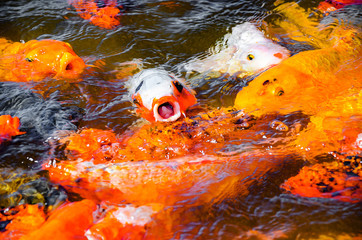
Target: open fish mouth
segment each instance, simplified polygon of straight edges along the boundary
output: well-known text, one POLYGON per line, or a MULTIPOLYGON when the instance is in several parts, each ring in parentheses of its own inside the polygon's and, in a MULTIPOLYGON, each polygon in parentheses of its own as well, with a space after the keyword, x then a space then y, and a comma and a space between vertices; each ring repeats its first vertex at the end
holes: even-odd
POLYGON ((159 102, 154 105, 153 109, 155 120, 158 121, 169 122, 174 121, 181 117, 180 104, 176 101, 169 101, 171 100, 162 101, 161 98, 159 102))
POLYGON ((62 78, 67 78, 71 79, 77 77, 81 74, 82 74, 86 66, 85 62, 79 57, 69 53, 64 53, 61 59, 60 60, 60 68, 57 73, 55 77, 62 78))

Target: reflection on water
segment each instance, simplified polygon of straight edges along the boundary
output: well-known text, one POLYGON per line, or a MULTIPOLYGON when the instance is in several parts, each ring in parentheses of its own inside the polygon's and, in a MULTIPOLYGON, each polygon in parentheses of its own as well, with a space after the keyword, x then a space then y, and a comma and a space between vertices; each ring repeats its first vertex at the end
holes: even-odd
MULTIPOLYGON (((112 130, 122 138, 122 134, 129 135, 129 128, 146 124, 134 114, 134 108, 129 100, 125 78, 117 79, 117 71, 122 63, 136 59, 141 59, 145 68, 161 66, 181 77, 187 77, 180 66, 203 54, 236 25, 249 21, 265 28, 262 18, 271 23, 280 16, 269 13, 274 8, 273 1, 205 1, 153 1, 149 0, 127 1, 127 6, 120 16, 121 25, 111 30, 100 28, 79 17, 74 8, 64 0, 49 1, 43 0, 3 0, 0 7, 0 36, 15 41, 49 38, 69 42, 77 54, 94 67, 87 69, 80 82, 74 83, 49 79, 44 82, 32 83, 1 83, 0 88, 0 115, 9 114, 20 117, 22 124, 21 130, 27 132, 2 145, 0 149, 0 165, 2 173, 13 172, 13 176, 1 173, 1 208, 21 203, 41 203, 53 206, 64 200, 65 190, 47 180, 47 172, 39 171, 41 163, 53 158, 64 160, 70 156, 64 153, 64 146, 56 145, 56 140, 66 132, 84 128, 94 128, 112 130), (7 183, 24 171, 28 176, 22 178, 24 186, 10 191, 7 183)), ((204 137, 216 129, 207 129, 207 123, 195 118, 190 132, 196 135, 198 126, 203 129, 198 134, 210 142, 210 149, 202 149, 206 144, 199 140, 198 145, 190 146, 189 150, 202 154, 213 154, 224 157, 253 153, 248 160, 238 162, 233 168, 241 172, 234 184, 236 195, 223 197, 221 201, 211 199, 212 204, 193 205, 192 201, 186 197, 174 202, 172 218, 176 223, 166 238, 171 239, 242 239, 256 236, 263 238, 311 239, 327 233, 332 236, 347 234, 361 234, 361 204, 340 202, 332 199, 302 198, 283 193, 279 187, 286 179, 297 174, 300 168, 307 163, 305 157, 296 153, 281 153, 272 159, 258 155, 260 150, 268 152, 287 143, 288 134, 269 123, 281 122, 291 129, 304 129, 309 121, 309 117, 298 112, 283 116, 270 115, 244 128, 238 120, 230 124, 238 131, 246 130, 241 139, 232 134, 233 129, 216 139, 204 137), (253 161, 273 167, 260 167, 253 161), (263 172, 262 176, 256 175, 257 171, 263 172)), ((192 76, 187 79, 196 91, 200 106, 204 108, 225 107, 232 106, 237 92, 256 76, 242 79, 225 74, 221 76, 192 76)), ((271 36, 293 54, 316 47, 306 42, 298 42, 270 27, 271 36)), ((360 6, 350 6, 340 11, 339 19, 347 19, 352 25, 360 24, 360 6)), ((214 179, 207 181, 218 183, 236 173, 230 173, 230 166, 220 166, 215 172, 214 179)), ((316 7, 319 1, 300 1, 302 7, 316 7)), ((314 161, 332 161, 334 157, 326 153, 314 161)), ((193 191, 197 198, 199 191, 209 191, 195 184, 193 191)), ((68 197, 75 200, 81 198, 75 193, 68 192, 68 197)), ((324 22, 333 21, 337 15, 333 12, 324 22)), ((162 220, 156 218, 154 223, 162 225, 162 220)), ((195 179, 202 178, 194 171, 195 179)), ((184 190, 183 195, 191 194, 184 190)))

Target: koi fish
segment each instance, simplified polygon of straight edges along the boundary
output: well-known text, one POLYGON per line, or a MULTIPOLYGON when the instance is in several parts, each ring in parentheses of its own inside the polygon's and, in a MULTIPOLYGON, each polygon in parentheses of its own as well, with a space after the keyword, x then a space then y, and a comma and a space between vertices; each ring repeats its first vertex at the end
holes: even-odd
POLYGON ((185 69, 189 72, 195 71, 200 73, 209 71, 233 74, 237 73, 239 77, 255 74, 256 73, 278 64, 283 60, 289 57, 290 53, 287 49, 275 43, 271 40, 265 37, 263 33, 252 23, 246 22, 233 28, 231 33, 226 35, 221 43, 218 43, 215 48, 210 50, 211 55, 203 59, 195 59, 185 65, 185 69))
POLYGON ((32 40, 25 43, 16 42, 12 42, 5 39, 0 39, 0 81, 16 81, 20 82, 31 81, 40 81, 48 77, 59 79, 77 79, 86 67, 86 65, 82 59, 74 52, 70 44, 63 42, 49 39, 45 40, 32 40))
POLYGON ((20 121, 18 117, 12 117, 9 115, 1 115, 0 118, 0 144, 4 141, 10 140, 12 136, 20 135, 26 133, 24 132, 20 132, 19 129, 20 125, 20 121))
POLYGON ((156 121, 168 122, 175 121, 181 117, 190 106, 194 105, 197 101, 194 95, 194 91, 188 88, 185 83, 169 74, 168 72, 160 69, 148 69, 140 72, 130 79, 130 92, 133 103, 138 107, 138 111, 142 117, 151 122, 156 121))
POLYGON ((120 9, 123 9, 122 5, 117 4, 117 0, 94 1, 94 0, 88 1, 90 0, 69 0, 69 4, 71 4, 76 10, 80 17, 84 19, 88 20, 93 24, 100 27, 108 29, 112 29, 119 25, 120 25, 119 14, 120 16, 120 9))
POLYGON ((317 113, 322 103, 329 99, 344 95, 349 88, 353 87, 357 89, 362 87, 362 82, 360 77, 361 65, 361 61, 360 56, 362 51, 358 34, 355 29, 349 29, 341 26, 336 28, 334 36, 339 39, 334 46, 320 49, 301 52, 285 60, 278 65, 264 72, 253 80, 237 94, 235 101, 235 107, 258 116, 268 113, 277 112, 284 114, 299 111, 312 115, 317 113))

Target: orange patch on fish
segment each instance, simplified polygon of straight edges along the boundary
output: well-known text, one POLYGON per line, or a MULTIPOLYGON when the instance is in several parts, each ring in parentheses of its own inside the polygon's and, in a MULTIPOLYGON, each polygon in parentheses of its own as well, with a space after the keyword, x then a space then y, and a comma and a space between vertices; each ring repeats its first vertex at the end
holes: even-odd
POLYGON ((3 143, 1 142, 9 140, 14 136, 23 134, 26 132, 20 132, 19 129, 20 125, 20 121, 18 117, 12 117, 9 115, 1 115, 0 118, 0 143, 3 143))
POLYGON ((70 44, 63 42, 49 39, 43 40, 32 40, 25 43, 13 42, 3 39, 0 42, 0 81, 15 81, 19 82, 34 81, 41 81, 48 78, 71 80, 78 80, 86 66, 83 60, 75 53, 70 44))
POLYGON ((274 56, 278 58, 283 59, 283 55, 280 53, 275 53, 274 56))

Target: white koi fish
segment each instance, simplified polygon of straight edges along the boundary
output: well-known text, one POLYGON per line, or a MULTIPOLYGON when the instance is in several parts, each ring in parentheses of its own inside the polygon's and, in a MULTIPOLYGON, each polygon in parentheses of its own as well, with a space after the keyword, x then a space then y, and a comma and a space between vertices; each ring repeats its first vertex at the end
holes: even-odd
POLYGON ((165 70, 155 68, 153 69, 149 69, 143 70, 131 78, 130 87, 130 91, 133 103, 138 107, 138 112, 142 117, 151 122, 156 121, 160 121, 167 122, 174 121, 180 118, 190 106, 194 105, 197 101, 194 95, 194 91, 188 88, 185 83, 171 75, 165 70))
POLYGON ((247 22, 236 26, 232 29, 232 32, 224 36, 223 40, 210 50, 209 56, 203 59, 194 59, 189 63, 184 66, 187 72, 217 72, 233 74, 237 73, 239 77, 255 74, 256 73, 278 64, 283 60, 290 56, 289 50, 275 43, 271 40, 265 37, 263 33, 254 25, 251 23, 247 22))

